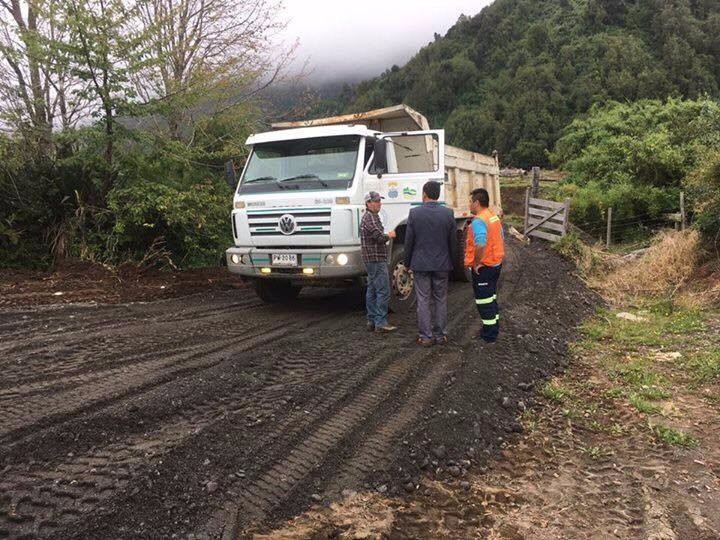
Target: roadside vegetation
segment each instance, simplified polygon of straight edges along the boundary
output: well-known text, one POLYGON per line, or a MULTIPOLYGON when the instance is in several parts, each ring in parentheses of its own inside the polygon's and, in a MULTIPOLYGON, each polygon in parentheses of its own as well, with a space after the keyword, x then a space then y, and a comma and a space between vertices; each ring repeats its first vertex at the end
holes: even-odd
POLYGON ((263 119, 261 91, 281 76, 292 51, 269 48, 269 37, 284 25, 276 17, 278 5, 272 0, 222 0, 211 2, 153 0, 73 1, 50 0, 42 2, 8 2, 0 5, 0 191, 0 267, 45 267, 70 257, 114 266, 126 262, 170 268, 217 265, 232 236, 227 222, 232 192, 223 179, 224 161, 245 155, 244 139, 263 119))

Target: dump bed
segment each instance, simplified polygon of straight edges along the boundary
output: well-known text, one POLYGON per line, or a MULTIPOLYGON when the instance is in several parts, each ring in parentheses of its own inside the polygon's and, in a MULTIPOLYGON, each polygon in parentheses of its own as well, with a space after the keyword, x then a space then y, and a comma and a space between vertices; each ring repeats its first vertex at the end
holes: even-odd
MULTIPOLYGON (((489 156, 447 145, 445 145, 445 198, 447 206, 451 207, 457 216, 469 215, 469 192, 478 187, 483 187, 489 192, 491 205, 497 213, 501 213, 501 198, 499 182, 499 168, 497 155, 489 156)), ((424 116, 406 105, 396 106, 359 113, 300 121, 276 123, 271 126, 275 129, 284 129, 333 125, 362 124, 371 129, 383 132, 429 130, 428 121, 424 116)))

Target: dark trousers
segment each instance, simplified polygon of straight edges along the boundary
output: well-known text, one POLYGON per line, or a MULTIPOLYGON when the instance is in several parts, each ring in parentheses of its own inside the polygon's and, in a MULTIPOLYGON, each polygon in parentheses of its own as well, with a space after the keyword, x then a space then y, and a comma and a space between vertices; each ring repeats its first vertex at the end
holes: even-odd
POLYGON ((449 272, 425 272, 415 271, 413 281, 416 296, 419 337, 426 340, 441 338, 447 335, 447 299, 449 272))
POLYGON ((500 276, 502 265, 495 267, 481 267, 479 272, 472 271, 472 281, 476 306, 480 315, 482 322, 482 330, 481 335, 482 339, 488 342, 493 342, 497 339, 499 331, 499 309, 497 301, 497 284, 500 276))

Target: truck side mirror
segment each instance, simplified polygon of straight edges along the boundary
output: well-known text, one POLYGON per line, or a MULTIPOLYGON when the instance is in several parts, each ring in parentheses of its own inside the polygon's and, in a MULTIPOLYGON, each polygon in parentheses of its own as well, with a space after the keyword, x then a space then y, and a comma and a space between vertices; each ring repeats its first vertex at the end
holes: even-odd
POLYGON ((236 189, 237 183, 234 166, 233 160, 230 160, 225 163, 225 175, 226 181, 230 187, 233 191, 236 189))
POLYGON ((387 173, 388 168, 387 159, 387 140, 381 138, 374 141, 374 157, 373 172, 377 173, 380 177, 383 174, 387 173))

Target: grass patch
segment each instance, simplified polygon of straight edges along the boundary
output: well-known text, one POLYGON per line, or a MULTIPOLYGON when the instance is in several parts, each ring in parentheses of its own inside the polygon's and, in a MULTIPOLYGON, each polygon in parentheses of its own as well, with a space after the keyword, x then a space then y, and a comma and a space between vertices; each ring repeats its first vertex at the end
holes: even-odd
POLYGON ((639 395, 634 393, 628 396, 629 402, 639 411, 648 415, 653 414, 659 413, 660 409, 656 406, 652 404, 639 395))
POLYGON ((647 388, 648 390, 658 387, 664 383, 664 378, 659 374, 649 369, 645 362, 638 360, 634 360, 629 363, 620 365, 612 371, 611 376, 616 379, 621 380, 624 385, 636 388, 647 388))
POLYGON ((594 446, 580 447, 581 451, 588 457, 594 460, 598 460, 606 458, 612 455, 612 452, 606 449, 599 445, 592 445, 594 446))
POLYGON ((553 401, 557 403, 563 403, 570 395, 570 391, 562 386, 549 380, 544 386, 541 393, 547 399, 553 401))
POLYGON ((610 398, 616 398, 621 397, 624 393, 623 389, 619 387, 613 387, 605 391, 605 395, 610 398))
POLYGON ((557 241, 550 246, 565 258, 574 263, 577 268, 586 276, 591 275, 602 267, 603 262, 601 257, 597 251, 583 242, 576 233, 570 232, 557 241))
POLYGON ((677 337, 698 332, 704 329, 703 315, 699 312, 687 310, 669 309, 664 305, 654 304, 642 312, 640 316, 646 318, 646 321, 630 321, 618 318, 614 312, 605 310, 600 311, 596 316, 582 325, 581 330, 586 340, 592 342, 602 342, 615 344, 624 347, 655 346, 669 346, 677 343, 677 337))
POLYGON ((694 380, 698 383, 709 383, 720 380, 720 348, 717 347, 709 351, 703 351, 692 356, 685 362, 692 375, 694 380))
POLYGON ((672 446, 678 446, 686 448, 693 448, 698 446, 698 440, 685 432, 662 425, 650 425, 650 429, 656 438, 672 446))

